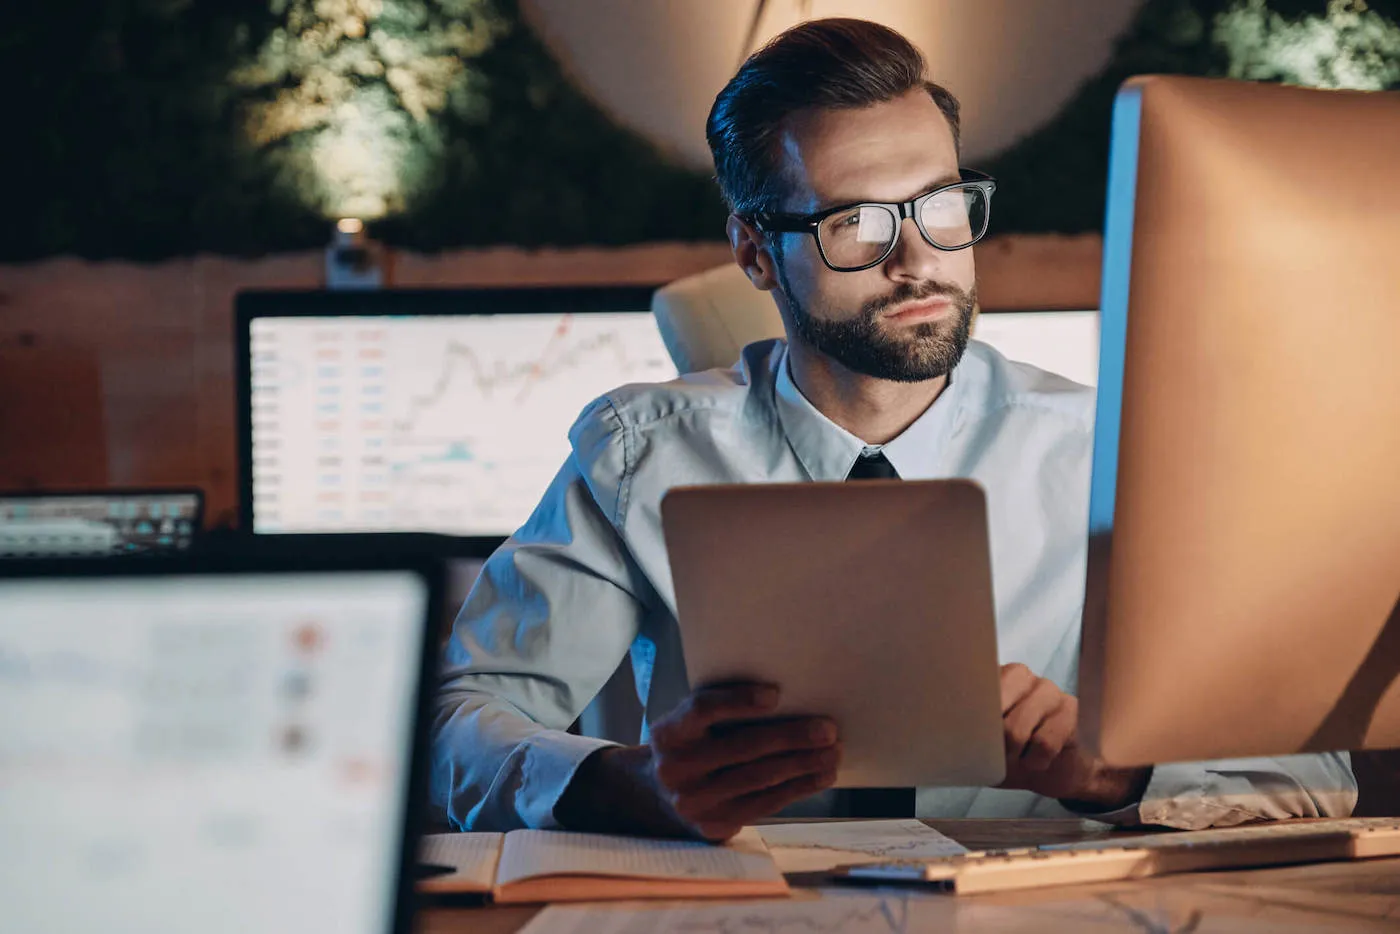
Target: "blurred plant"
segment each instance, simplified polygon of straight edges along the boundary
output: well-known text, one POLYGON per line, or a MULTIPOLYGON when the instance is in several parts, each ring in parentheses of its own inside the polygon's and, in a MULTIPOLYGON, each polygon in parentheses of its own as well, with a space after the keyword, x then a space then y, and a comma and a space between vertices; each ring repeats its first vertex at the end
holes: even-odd
POLYGON ((1289 84, 1336 89, 1379 90, 1400 81, 1400 25, 1369 8, 1365 0, 1330 0, 1325 13, 1308 15, 1292 21, 1270 9, 1265 0, 1243 0, 1214 19, 1214 41, 1225 48, 1229 58, 1228 77, 1280 82, 1289 84))
POLYGON ((385 243, 425 250, 478 245, 612 244, 720 237, 725 213, 709 176, 671 163, 649 143, 611 120, 571 83, 527 25, 515 0, 63 0, 11 5, 0 33, 0 86, 6 90, 6 138, 0 148, 0 176, 10 182, 0 234, 0 263, 58 255, 155 260, 204 252, 246 256, 325 245, 328 214, 386 215, 371 228, 385 243))
POLYGON ((272 0, 271 10, 282 22, 264 41, 251 62, 231 72, 231 84, 249 93, 245 124, 248 140, 274 160, 280 184, 298 193, 307 206, 328 216, 350 216, 371 219, 399 212, 432 175, 434 160, 442 155, 443 138, 435 118, 447 109, 468 123, 483 120, 488 110, 488 81, 471 65, 510 29, 491 0, 272 0))
POLYGON ((1061 111, 1045 125, 991 159, 983 167, 999 179, 991 232, 1082 232, 1102 229, 1113 99, 1120 85, 1131 76, 1152 73, 1242 78, 1330 88, 1386 89, 1400 87, 1400 0, 1145 0, 1132 24, 1117 41, 1111 59, 1101 72, 1085 82, 1061 111))

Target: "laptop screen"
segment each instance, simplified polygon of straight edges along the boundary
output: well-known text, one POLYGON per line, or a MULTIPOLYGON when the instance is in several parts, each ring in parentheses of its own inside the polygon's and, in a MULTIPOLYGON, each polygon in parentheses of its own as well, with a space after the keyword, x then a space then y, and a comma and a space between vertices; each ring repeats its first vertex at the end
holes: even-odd
POLYGON ((0 880, 0 929, 19 931, 326 931, 385 934, 393 928, 404 815, 429 597, 424 579, 406 570, 198 575, 0 579, 0 880))
POLYGON ((104 556, 188 550, 198 532, 202 509, 202 494, 196 490, 144 491, 100 491, 89 493, 0 494, 0 557, 104 556))
POLYGON ((649 310, 593 307, 582 313, 536 309, 514 312, 506 302, 468 314, 411 314, 417 296, 408 295, 393 315, 276 315, 271 304, 247 324, 249 391, 247 416, 252 530, 259 533, 418 531, 469 537, 506 536, 523 524, 570 453, 568 430, 587 403, 624 383, 665 381, 677 375, 649 310))

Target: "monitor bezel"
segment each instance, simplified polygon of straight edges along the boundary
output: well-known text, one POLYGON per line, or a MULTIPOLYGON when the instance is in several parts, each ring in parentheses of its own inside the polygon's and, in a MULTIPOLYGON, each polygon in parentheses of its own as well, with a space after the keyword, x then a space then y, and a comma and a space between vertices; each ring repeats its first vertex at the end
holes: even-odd
POLYGON ((332 548, 328 553, 292 552, 277 548, 260 549, 254 543, 245 549, 210 555, 194 552, 142 557, 50 558, 0 563, 0 581, 38 579, 140 578, 186 576, 211 577, 247 574, 347 573, 381 571, 411 573, 425 585, 426 601, 417 667, 418 681, 410 710, 412 717, 408 774, 395 812, 402 830, 396 856, 397 874, 393 889, 392 934, 411 934, 416 903, 415 886, 418 842, 426 827, 429 771, 428 764, 429 740, 440 644, 438 628, 444 615, 445 569, 441 560, 427 551, 410 549, 395 553, 359 544, 350 547, 332 548))
MULTIPOLYGON (((234 324, 238 489, 237 528, 251 537, 268 538, 281 534, 362 535, 412 533, 416 530, 387 530, 347 533, 331 532, 255 533, 253 525, 251 382, 251 323, 258 318, 357 317, 456 317, 547 314, 650 313, 652 297, 658 285, 627 286, 499 287, 438 289, 424 288, 357 290, 246 290, 235 295, 234 324)), ((509 537, 509 533, 490 536, 464 536, 433 532, 441 539, 444 554, 470 558, 486 558, 509 537)))

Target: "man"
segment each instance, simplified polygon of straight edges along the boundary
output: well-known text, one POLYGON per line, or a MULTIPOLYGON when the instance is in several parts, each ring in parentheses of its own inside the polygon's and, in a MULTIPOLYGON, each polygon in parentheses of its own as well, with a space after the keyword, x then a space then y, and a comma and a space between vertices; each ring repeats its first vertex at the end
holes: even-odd
POLYGON ((835 725, 824 718, 766 719, 779 697, 775 686, 687 687, 675 620, 675 603, 659 519, 660 498, 673 486, 700 483, 855 479, 868 476, 975 477, 987 490, 1008 774, 1002 789, 921 789, 919 816, 1050 816, 1081 812, 1109 821, 1199 827, 1254 819, 1349 814, 1356 789, 1344 754, 1116 769, 1090 758, 1077 744, 1074 689, 1084 580, 1093 401, 1090 390, 1003 357, 968 338, 976 291, 972 244, 984 231, 993 183, 958 168, 958 104, 947 91, 925 80, 923 58, 904 38, 882 26, 854 20, 827 20, 796 26, 750 58, 716 99, 707 127, 719 182, 733 212, 726 227, 735 258, 756 288, 773 292, 789 339, 749 345, 735 369, 690 375, 665 386, 626 386, 592 403, 571 430, 572 454, 526 525, 490 559, 461 612, 448 647, 434 732, 433 799, 459 828, 503 830, 521 826, 692 835, 718 840, 830 787, 842 752, 835 725), (639 746, 619 746, 563 733, 629 649, 650 729, 639 746))

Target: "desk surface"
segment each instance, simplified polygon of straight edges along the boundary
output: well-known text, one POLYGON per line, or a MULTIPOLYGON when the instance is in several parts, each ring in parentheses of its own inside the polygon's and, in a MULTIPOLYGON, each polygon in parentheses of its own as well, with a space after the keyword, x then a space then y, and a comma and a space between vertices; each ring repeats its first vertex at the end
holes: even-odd
MULTIPOLYGON (((907 891, 893 898, 923 902, 931 921, 954 923, 960 932, 995 931, 999 932, 1196 930, 1217 932, 1290 930, 1341 931, 1400 931, 1400 858, 1267 869, 1169 876, 1155 879, 960 897, 907 891), (1198 910, 1207 922, 1193 927, 1190 916, 1198 910)), ((1102 839, 1116 832, 1087 820, 972 820, 927 820, 927 824, 974 850, 1102 839)), ((419 912, 416 929, 421 934, 515 934, 541 910, 541 906, 459 908, 426 907, 419 912)), ((825 888, 800 889, 807 897, 820 897, 825 888)))

